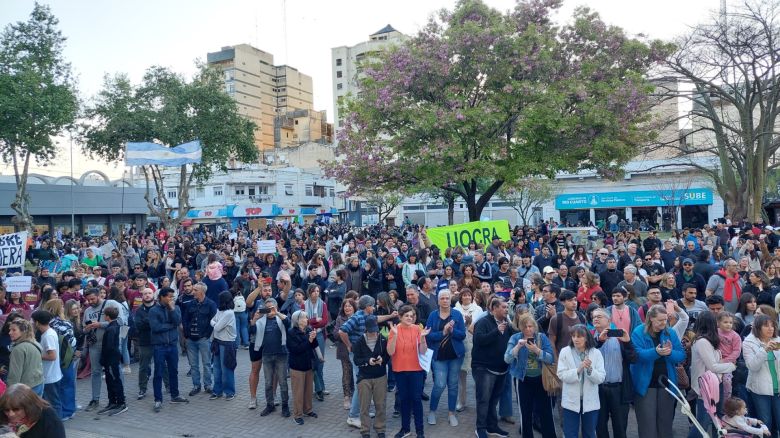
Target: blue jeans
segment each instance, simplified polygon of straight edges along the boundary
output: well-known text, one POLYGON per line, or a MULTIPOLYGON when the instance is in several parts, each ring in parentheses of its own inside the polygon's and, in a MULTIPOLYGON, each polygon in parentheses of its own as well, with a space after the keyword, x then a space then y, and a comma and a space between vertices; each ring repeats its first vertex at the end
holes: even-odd
POLYGON ((40 384, 31 388, 33 392, 35 392, 38 396, 43 397, 44 393, 44 384, 40 384))
POLYGON ((504 382, 504 386, 502 391, 500 397, 498 405, 498 414, 500 418, 508 417, 512 417, 513 413, 513 397, 512 380, 511 376, 507 376, 504 382))
POLYGON ((472 366, 472 374, 475 384, 476 414, 476 427, 477 431, 483 430, 492 432, 498 429, 498 418, 496 409, 500 398, 505 387, 505 380, 512 378, 506 374, 499 375, 492 373, 485 368, 472 366))
POLYGON ((415 430, 418 435, 424 433, 423 419, 422 396, 425 372, 423 371, 396 372, 396 384, 400 401, 401 415, 401 429, 407 431, 411 431, 411 416, 414 415, 415 425, 415 430))
POLYGON ((123 337, 125 338, 120 338, 120 350, 122 357, 122 364, 125 365, 130 365, 130 359, 128 347, 128 337, 123 337))
MULTIPOLYGON (((706 432, 712 436, 712 431, 713 423, 711 417, 705 409, 703 400, 701 398, 697 398, 696 403, 696 418, 698 422, 706 432)), ((699 438, 702 436, 698 429, 695 426, 691 425, 688 436, 690 438, 699 438)))
POLYGON ((78 364, 78 360, 74 359, 70 367, 64 370, 62 379, 60 382, 60 391, 59 393, 62 406, 62 418, 66 418, 72 415, 76 412, 76 367, 78 364))
POLYGON ((748 391, 753 402, 753 405, 755 409, 755 417, 763 422, 771 432, 771 437, 777 437, 777 432, 778 424, 780 424, 780 396, 759 395, 748 391))
POLYGON ((189 363, 191 367, 191 375, 194 388, 200 388, 201 384, 201 375, 200 364, 202 361, 203 369, 203 382, 204 387, 212 387, 210 351, 210 341, 206 338, 202 338, 197 340, 187 339, 187 354, 189 363))
POLYGON ((175 398, 179 397, 178 380, 178 349, 176 344, 169 345, 158 345, 154 346, 154 367, 153 388, 155 401, 162 401, 162 389, 163 371, 167 365, 169 380, 171 398, 175 398))
MULTIPOLYGON (((357 419, 360 418, 360 407, 358 391, 356 389, 353 393, 349 412, 348 417, 357 419)), ((357 382, 358 367, 354 366, 354 359, 353 354, 351 351, 349 354, 350 363, 351 361, 353 364, 352 370, 353 372, 353 381, 357 382)))
MULTIPOLYGON (((324 362, 317 358, 315 353, 315 357, 312 362, 314 373, 313 379, 314 385, 314 391, 318 393, 325 390, 323 371, 324 371, 324 362)), ((320 351, 324 352, 325 340, 324 331, 319 331, 316 336, 318 343, 320 351)))
POLYGON ((56 413, 59 418, 63 418, 62 413, 62 406, 60 398, 60 386, 61 380, 53 383, 45 383, 43 386, 43 398, 50 404, 52 408, 56 413))
POLYGON ((563 408, 563 430, 564 438, 578 438, 580 428, 582 433, 582 438, 596 438, 596 429, 598 418, 599 410, 595 410, 588 412, 580 413, 563 408))
POLYGON ((249 345, 248 319, 248 315, 246 311, 242 312, 235 312, 236 324, 236 346, 245 346, 249 345))
POLYGON ((214 355, 212 364, 214 375, 214 379, 213 394, 218 395, 223 395, 223 391, 226 396, 234 396, 236 391, 235 387, 234 370, 233 370, 224 365, 224 359, 228 348, 236 348, 219 344, 219 355, 214 355))
POLYGON ((463 357, 445 361, 433 360, 432 365, 433 379, 434 383, 430 398, 430 411, 434 412, 437 410, 441 395, 443 394, 445 386, 447 387, 448 407, 449 412, 455 412, 457 403, 459 378, 459 373, 463 362, 463 357))

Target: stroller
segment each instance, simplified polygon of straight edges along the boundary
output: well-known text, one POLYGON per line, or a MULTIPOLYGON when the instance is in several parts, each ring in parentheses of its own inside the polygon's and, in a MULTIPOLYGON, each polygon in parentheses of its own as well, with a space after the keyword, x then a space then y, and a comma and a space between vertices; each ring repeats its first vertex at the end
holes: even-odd
MULTIPOLYGON (((711 438, 751 438, 753 435, 736 429, 726 428, 727 424, 722 421, 716 414, 716 407, 720 399, 719 382, 717 376, 710 371, 707 371, 699 377, 699 388, 704 407, 711 419, 717 431, 716 436, 711 438)), ((683 392, 673 383, 663 376, 658 380, 661 385, 677 402, 680 406, 681 412, 687 416, 692 424, 698 429, 702 437, 710 438, 710 434, 706 431, 697 420, 683 392)))

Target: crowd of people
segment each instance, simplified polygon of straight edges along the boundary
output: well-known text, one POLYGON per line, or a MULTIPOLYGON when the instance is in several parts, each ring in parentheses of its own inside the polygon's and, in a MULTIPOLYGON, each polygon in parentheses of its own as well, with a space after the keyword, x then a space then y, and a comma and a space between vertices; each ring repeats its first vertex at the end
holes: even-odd
POLYGON ((565 437, 625 437, 630 420, 636 422, 639 438, 670 437, 677 403, 665 389, 669 381, 686 390, 698 421, 706 429, 722 426, 746 434, 776 435, 780 426, 780 340, 777 329, 780 300, 780 237, 772 227, 725 219, 699 229, 686 229, 662 241, 654 232, 613 232, 579 243, 550 223, 512 228, 510 240, 448 248, 432 246, 424 226, 356 228, 337 224, 275 224, 261 230, 210 231, 201 226, 169 234, 164 229, 131 230, 121 236, 72 239, 43 235, 30 239, 27 272, 0 272, 0 278, 29 274, 34 280, 29 291, 0 294, 3 325, 0 334, 0 420, 24 437, 64 437, 63 423, 77 414, 76 378, 90 379, 91 397, 83 410, 112 417, 128 410, 127 396, 145 399, 152 379, 151 411, 161 412, 164 402, 185 403, 202 392, 211 400, 233 401, 238 390, 249 392, 249 409, 290 418, 298 425, 317 421, 315 406, 334 410, 331 398, 324 379, 324 367, 341 366, 343 407, 347 424, 360 430, 361 437, 386 437, 386 415, 402 418, 397 438, 412 436, 423 437, 426 424, 473 429, 477 437, 509 437, 504 428, 516 424, 522 437, 557 437, 556 416, 565 437), (717 425, 707 411, 708 393, 700 387, 700 378, 714 376, 718 385, 717 425), (241 349, 248 351, 249 382, 235 382, 241 349), (477 412, 475 425, 461 425, 458 414, 471 406, 477 412), (138 362, 138 388, 128 388, 124 378, 138 362), (258 240, 276 240, 274 253, 257 253, 258 240), (188 376, 178 376, 180 355, 187 355, 188 376), (326 348, 334 348, 337 365, 325 362, 326 348), (261 370, 265 405, 257 405, 261 370), (101 385, 105 384, 109 400, 101 404, 101 385), (467 392, 469 373, 474 381, 474 395, 467 392), (191 388, 181 394, 180 383, 191 388))

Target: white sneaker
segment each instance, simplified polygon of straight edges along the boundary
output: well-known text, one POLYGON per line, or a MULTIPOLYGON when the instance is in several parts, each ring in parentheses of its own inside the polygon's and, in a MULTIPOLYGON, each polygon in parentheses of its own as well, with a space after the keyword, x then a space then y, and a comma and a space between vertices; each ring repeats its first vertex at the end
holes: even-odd
POLYGON ((453 414, 449 414, 448 418, 450 426, 455 427, 457 427, 459 424, 457 417, 453 414))
POLYGON ((435 412, 430 412, 428 415, 428 424, 431 425, 436 425, 436 416, 435 412))
POLYGON ((359 428, 357 429, 361 428, 361 422, 359 418, 354 418, 348 417, 347 422, 348 425, 352 427, 359 428))
POLYGON ((248 409, 253 410, 257 408, 257 399, 255 398, 252 399, 251 398, 248 407, 248 409))
POLYGON ((129 365, 125 365, 123 369, 123 374, 127 374, 125 375, 131 374, 131 369, 129 365))

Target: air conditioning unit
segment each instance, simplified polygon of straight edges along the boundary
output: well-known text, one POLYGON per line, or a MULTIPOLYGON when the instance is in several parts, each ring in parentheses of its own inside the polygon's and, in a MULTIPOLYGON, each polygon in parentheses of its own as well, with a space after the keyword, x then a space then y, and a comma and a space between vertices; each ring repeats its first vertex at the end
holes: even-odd
POLYGON ((288 161, 287 157, 284 155, 279 155, 279 162, 283 163, 287 163, 288 161))
POLYGON ((266 163, 271 164, 275 161, 275 156, 273 155, 267 155, 265 158, 266 163))

